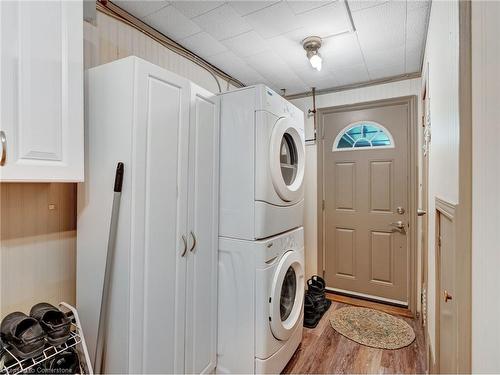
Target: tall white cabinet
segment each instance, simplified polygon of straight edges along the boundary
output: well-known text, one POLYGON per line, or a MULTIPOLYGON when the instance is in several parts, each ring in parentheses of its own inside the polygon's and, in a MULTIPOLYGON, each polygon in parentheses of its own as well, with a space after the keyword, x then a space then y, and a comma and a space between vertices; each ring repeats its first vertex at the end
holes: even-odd
POLYGON ((125 173, 117 234, 106 345, 105 371, 121 373, 206 373, 215 370, 216 352, 218 197, 218 158, 219 130, 218 97, 187 80, 138 58, 130 57, 89 70, 87 78, 86 182, 78 187, 77 288, 77 302, 90 352, 94 352, 111 209, 114 175, 117 161, 125 162, 125 173))
POLYGON ((83 181, 83 24, 82 1, 53 0, 55 1, 0 1, 0 182, 83 181))

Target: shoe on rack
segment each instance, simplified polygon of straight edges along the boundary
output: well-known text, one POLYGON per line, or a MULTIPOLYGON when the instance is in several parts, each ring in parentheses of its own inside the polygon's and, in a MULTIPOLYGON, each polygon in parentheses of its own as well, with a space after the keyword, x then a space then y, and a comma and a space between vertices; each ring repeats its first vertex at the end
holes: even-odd
POLYGON ((83 374, 80 366, 80 361, 77 353, 72 347, 58 354, 46 362, 46 373, 55 374, 83 374))
POLYGON ((4 317, 0 325, 0 336, 3 343, 9 347, 9 348, 15 356, 24 359, 29 358, 33 358, 39 355, 43 352, 45 344, 45 332, 37 320, 21 312, 13 312, 4 317))
POLYGON ((56 307, 48 303, 39 303, 31 307, 30 316, 38 321, 47 335, 47 341, 52 345, 57 346, 62 344, 69 338, 71 326, 71 319, 56 307))

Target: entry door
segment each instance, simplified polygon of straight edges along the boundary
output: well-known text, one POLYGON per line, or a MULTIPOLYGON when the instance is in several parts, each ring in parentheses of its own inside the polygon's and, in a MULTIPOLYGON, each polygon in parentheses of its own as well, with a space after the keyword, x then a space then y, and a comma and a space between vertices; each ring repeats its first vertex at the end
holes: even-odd
POLYGON ((403 304, 408 304, 408 248, 407 244, 408 218, 408 140, 409 110, 407 103, 363 109, 323 112, 323 136, 324 255, 325 275, 327 287, 336 290, 403 304))

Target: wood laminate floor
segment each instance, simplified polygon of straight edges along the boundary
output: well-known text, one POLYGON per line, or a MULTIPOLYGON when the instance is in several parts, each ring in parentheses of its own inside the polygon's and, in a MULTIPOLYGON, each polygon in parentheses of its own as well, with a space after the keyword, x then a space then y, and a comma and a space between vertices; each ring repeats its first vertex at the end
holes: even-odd
POLYGON ((304 328, 303 339, 301 344, 282 373, 328 373, 359 374, 364 373, 389 374, 418 374, 425 373, 426 359, 423 331, 418 321, 411 318, 399 317, 409 323, 415 331, 416 335, 415 341, 407 347, 396 350, 385 350, 368 347, 357 343, 337 333, 331 326, 328 315, 334 310, 347 305, 339 302, 332 302, 332 305, 315 328, 311 329, 304 328))

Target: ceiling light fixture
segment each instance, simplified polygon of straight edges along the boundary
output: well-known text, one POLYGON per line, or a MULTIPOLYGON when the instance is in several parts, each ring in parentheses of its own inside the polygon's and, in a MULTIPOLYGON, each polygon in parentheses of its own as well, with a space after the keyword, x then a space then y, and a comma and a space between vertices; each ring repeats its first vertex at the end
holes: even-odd
POLYGON ((318 71, 321 71, 322 65, 322 58, 320 54, 319 55, 319 50, 322 44, 321 38, 316 36, 311 36, 306 38, 302 41, 303 47, 306 51, 306 55, 310 62, 312 67, 318 71))

